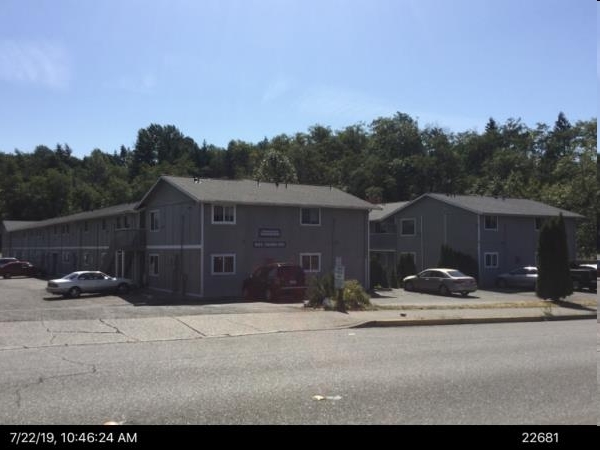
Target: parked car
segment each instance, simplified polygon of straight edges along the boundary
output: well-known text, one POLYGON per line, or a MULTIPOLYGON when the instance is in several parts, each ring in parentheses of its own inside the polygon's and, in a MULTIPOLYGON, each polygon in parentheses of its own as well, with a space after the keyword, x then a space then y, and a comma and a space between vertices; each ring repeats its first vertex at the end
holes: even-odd
POLYGON ((2 257, 4 258, 0 258, 0 267, 1 267, 6 264, 11 262, 15 262, 19 260, 18 259, 13 257, 2 257))
POLYGON ((501 288, 512 287, 518 287, 522 288, 535 289, 537 281, 538 273, 537 267, 531 266, 526 266, 513 269, 507 273, 503 273, 496 278, 496 285, 501 288))
POLYGON ((273 301, 283 299, 289 299, 299 301, 303 299, 306 291, 305 274, 303 270, 300 266, 290 263, 271 263, 257 268, 250 277, 244 280, 242 290, 245 300, 264 299, 267 301, 273 301))
POLYGON ((573 285, 573 290, 578 290, 586 288, 591 291, 597 291, 597 268, 592 265, 586 265, 584 264, 580 265, 576 263, 572 263, 570 267, 570 272, 571 278, 573 285))
POLYGON ((33 265, 27 261, 11 261, 0 266, 0 275, 6 279, 16 276, 34 277, 41 274, 41 270, 33 265))
POLYGON ((96 271, 78 271, 67 275, 62 278, 48 281, 46 288, 47 292, 74 298, 78 297, 82 293, 89 293, 114 292, 124 294, 128 292, 134 283, 129 279, 112 277, 102 272, 96 271))
POLYGON ((458 270, 445 268, 429 268, 415 275, 408 276, 403 279, 403 286, 406 291, 425 291, 436 292, 442 295, 449 295, 455 292, 460 292, 462 296, 467 296, 469 293, 477 290, 477 285, 476 280, 472 277, 464 274, 458 270))

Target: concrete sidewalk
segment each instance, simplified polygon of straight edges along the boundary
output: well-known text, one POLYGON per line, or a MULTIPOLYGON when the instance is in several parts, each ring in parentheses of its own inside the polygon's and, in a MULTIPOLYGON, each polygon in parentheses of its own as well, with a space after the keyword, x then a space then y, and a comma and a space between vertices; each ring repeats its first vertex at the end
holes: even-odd
POLYGON ((363 311, 345 313, 307 309, 299 309, 293 312, 189 315, 156 317, 109 319, 2 322, 0 326, 0 350, 76 345, 174 340, 183 340, 282 332, 321 330, 381 326, 411 326, 530 321, 540 321, 586 319, 598 319, 594 308, 575 309, 552 305, 547 307, 508 308, 418 309, 363 311))

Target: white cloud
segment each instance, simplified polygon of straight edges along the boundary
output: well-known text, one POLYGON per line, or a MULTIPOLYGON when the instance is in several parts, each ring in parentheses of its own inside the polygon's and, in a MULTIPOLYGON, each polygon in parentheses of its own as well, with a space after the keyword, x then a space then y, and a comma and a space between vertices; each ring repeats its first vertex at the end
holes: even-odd
POLYGON ((328 118, 333 116, 353 120, 370 120, 380 116, 386 116, 391 115, 398 109, 386 101, 369 95, 362 92, 331 87, 320 87, 307 90, 297 101, 296 105, 300 112, 318 117, 328 118))
POLYGON ((63 89, 69 85, 71 74, 69 60, 66 50, 61 45, 47 41, 21 41, 6 39, 0 39, 0 80, 11 82, 40 85, 52 88, 63 89))

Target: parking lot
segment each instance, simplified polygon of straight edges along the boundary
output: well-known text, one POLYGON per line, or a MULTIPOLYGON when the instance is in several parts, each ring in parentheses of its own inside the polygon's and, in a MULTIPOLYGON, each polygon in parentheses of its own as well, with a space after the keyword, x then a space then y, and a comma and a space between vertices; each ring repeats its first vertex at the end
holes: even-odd
MULTIPOLYGON (((75 299, 52 295, 45 291, 46 280, 31 278, 0 279, 0 322, 38 320, 109 319, 174 316, 179 315, 261 313, 272 312, 299 312, 304 310, 303 303, 286 303, 244 302, 239 299, 221 300, 193 299, 183 299, 179 296, 147 291, 136 291, 126 295, 105 295, 85 294, 75 299)), ((455 295, 448 297, 428 293, 406 292, 401 288, 376 292, 371 301, 374 305, 383 307, 402 306, 411 306, 427 308, 439 305, 443 308, 456 306, 473 307, 491 307, 510 304, 521 307, 540 302, 534 292, 511 290, 499 291, 479 290, 465 297, 455 295)), ((570 296, 568 301, 589 305, 598 301, 594 292, 579 291, 570 296)))
POLYGON ((228 314, 258 312, 280 312, 302 310, 303 303, 277 304, 261 302, 243 302, 239 299, 206 301, 201 299, 182 299, 178 296, 155 292, 138 290, 126 295, 112 295, 84 294, 75 299, 52 295, 45 291, 47 280, 32 278, 16 278, 0 279, 0 322, 38 320, 69 320, 86 319, 156 317, 179 315, 218 314, 228 314))

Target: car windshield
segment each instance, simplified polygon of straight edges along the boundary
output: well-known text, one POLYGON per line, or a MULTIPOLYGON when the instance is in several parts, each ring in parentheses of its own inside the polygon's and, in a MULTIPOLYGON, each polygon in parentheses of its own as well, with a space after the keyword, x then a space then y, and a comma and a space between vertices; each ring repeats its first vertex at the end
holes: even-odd
POLYGON ((69 274, 63 277, 62 278, 62 279, 66 279, 71 280, 76 279, 79 275, 79 274, 75 272, 70 274, 69 274))
POLYGON ((453 277, 466 277, 467 275, 457 270, 450 270, 446 272, 449 275, 453 277))

